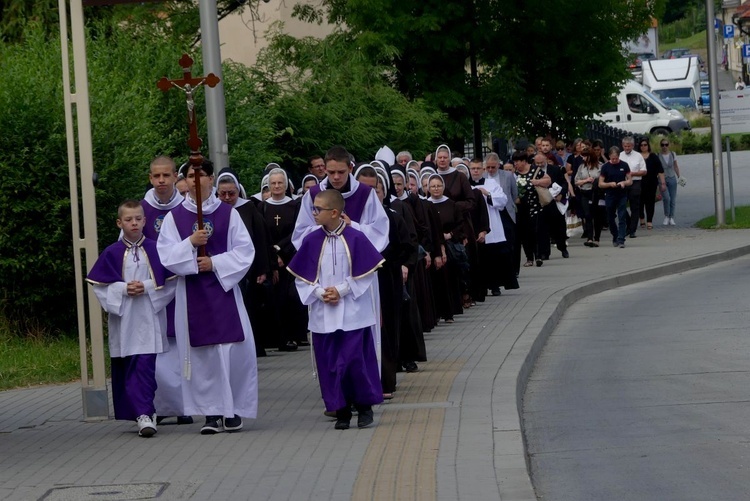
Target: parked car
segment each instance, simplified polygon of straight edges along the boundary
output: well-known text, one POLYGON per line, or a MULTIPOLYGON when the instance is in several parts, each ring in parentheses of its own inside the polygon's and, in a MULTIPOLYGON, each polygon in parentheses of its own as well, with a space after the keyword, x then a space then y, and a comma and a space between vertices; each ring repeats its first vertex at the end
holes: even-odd
POLYGON ((670 49, 665 51, 662 55, 661 59, 673 59, 682 57, 685 54, 689 54, 691 49, 685 48, 676 48, 670 49))
POLYGON ((703 71, 705 70, 705 63, 701 56, 691 53, 687 53, 680 56, 679 55, 680 58, 691 57, 696 57, 698 61, 700 70, 703 71))
POLYGON ((629 61, 629 68, 631 71, 636 70, 641 70, 643 62, 649 60, 656 58, 655 54, 651 52, 645 52, 641 53, 631 53, 629 61))

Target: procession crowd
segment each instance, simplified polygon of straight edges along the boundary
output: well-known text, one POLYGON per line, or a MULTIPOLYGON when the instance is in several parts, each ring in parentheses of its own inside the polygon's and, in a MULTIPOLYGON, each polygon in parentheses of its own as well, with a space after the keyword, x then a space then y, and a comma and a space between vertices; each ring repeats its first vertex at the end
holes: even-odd
POLYGON ((598 248, 603 228, 609 229, 614 247, 625 247, 626 238, 636 238, 639 228, 652 229, 656 197, 664 199, 664 225, 673 225, 679 166, 666 138, 660 138, 660 154, 653 153, 647 138, 636 143, 630 136, 604 154, 602 142, 578 139, 568 144, 542 137, 512 154, 511 161, 503 165, 498 154, 490 153, 484 160, 455 157, 446 144, 417 161, 408 150, 395 154, 385 146, 368 162, 358 162, 342 147, 333 147, 323 156, 310 157, 307 173, 296 190, 287 172, 276 163, 267 164, 259 191, 249 197, 236 172, 228 168, 215 173, 211 161, 177 168, 172 158, 161 156, 151 162, 149 177, 152 187, 140 201, 125 201, 117 210, 121 238, 103 252, 87 277, 109 317, 109 337, 115 419, 137 421, 139 436, 153 436, 162 419, 177 418, 177 423, 192 423, 192 416, 206 416, 201 434, 241 430, 244 418, 257 416, 257 358, 268 350, 293 351, 311 344, 326 413, 336 419, 336 429, 347 429, 354 410, 359 428, 373 423, 372 406, 395 396, 398 371, 416 372, 427 356, 424 334, 503 290, 519 289, 520 267, 541 267, 550 257, 552 244, 568 259, 568 220, 582 220, 584 246, 598 248))

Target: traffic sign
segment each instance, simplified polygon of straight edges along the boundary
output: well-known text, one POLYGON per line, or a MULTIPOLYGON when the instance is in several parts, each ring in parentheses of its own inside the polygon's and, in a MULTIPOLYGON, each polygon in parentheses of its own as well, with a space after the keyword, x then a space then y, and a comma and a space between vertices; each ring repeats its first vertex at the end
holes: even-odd
POLYGON ((724 37, 725 39, 734 38, 734 34, 735 28, 733 25, 724 25, 724 31, 723 29, 724 37))
POLYGON ((717 30, 720 28, 721 22, 719 18, 715 18, 714 21, 714 29, 718 29, 717 30))
POLYGON ((745 59, 750 58, 750 44, 743 44, 742 49, 742 57, 745 59))

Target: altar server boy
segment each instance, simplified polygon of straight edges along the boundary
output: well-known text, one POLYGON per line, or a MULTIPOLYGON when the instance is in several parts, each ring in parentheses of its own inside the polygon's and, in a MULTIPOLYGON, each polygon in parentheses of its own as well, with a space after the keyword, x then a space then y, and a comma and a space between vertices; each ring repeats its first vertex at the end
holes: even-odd
POLYGON ((152 437, 156 432, 154 397, 157 385, 155 375, 156 356, 167 349, 166 331, 167 327, 166 307, 174 297, 176 283, 161 263, 156 248, 156 242, 143 236, 145 218, 143 209, 137 200, 127 200, 118 207, 117 225, 122 231, 122 238, 105 249, 100 255, 87 277, 87 281, 94 286, 94 291, 103 308, 109 315, 108 322, 113 401, 116 419, 137 422, 139 437, 152 437))

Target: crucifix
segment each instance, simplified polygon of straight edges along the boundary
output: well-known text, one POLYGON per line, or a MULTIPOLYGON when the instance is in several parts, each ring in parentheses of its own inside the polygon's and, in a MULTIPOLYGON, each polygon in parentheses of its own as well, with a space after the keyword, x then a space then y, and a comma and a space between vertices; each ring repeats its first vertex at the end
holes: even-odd
POLYGON ((279 222, 281 218, 278 214, 273 218, 275 220, 276 224, 276 226, 279 226, 279 222))
MULTIPOLYGON (((187 54, 183 54, 178 63, 183 68, 183 78, 171 80, 164 76, 157 82, 157 87, 165 93, 174 87, 184 92, 188 111, 189 137, 187 143, 190 149, 189 162, 194 172, 195 190, 195 201, 197 208, 197 221, 198 229, 203 230, 202 197, 200 179, 200 170, 204 159, 200 151, 203 142, 198 135, 195 111, 194 92, 203 85, 213 88, 219 83, 220 79, 214 74, 210 73, 204 77, 193 77, 191 71, 194 60, 187 54)), ((205 256, 205 246, 200 246, 199 251, 199 256, 205 256)))

